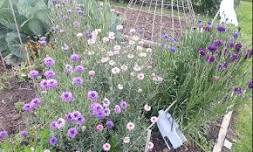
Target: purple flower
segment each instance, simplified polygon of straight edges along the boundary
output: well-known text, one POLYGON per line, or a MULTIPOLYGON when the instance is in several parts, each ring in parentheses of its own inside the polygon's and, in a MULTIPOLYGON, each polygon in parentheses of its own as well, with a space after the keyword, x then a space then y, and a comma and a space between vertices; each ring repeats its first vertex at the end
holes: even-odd
POLYGON ((168 49, 173 53, 175 53, 177 49, 175 46, 173 46, 168 49))
POLYGON ((210 32, 212 28, 212 26, 211 22, 208 22, 207 26, 205 27, 205 31, 208 32, 210 32))
POLYGON ((74 21, 73 24, 74 28, 80 28, 80 22, 78 21, 74 21))
POLYGON ((45 80, 43 79, 40 83, 40 87, 42 90, 46 90, 47 88, 47 80, 45 80))
POLYGON ((251 89, 253 89, 253 80, 251 80, 248 84, 248 88, 251 89))
POLYGON ((114 124, 111 120, 107 120, 106 123, 106 127, 109 129, 113 129, 114 125, 114 124))
POLYGON ((55 63, 54 59, 50 57, 45 57, 47 58, 44 58, 43 62, 44 60, 44 64, 45 66, 50 68, 51 67, 55 65, 55 63))
POLYGON ((2 131, 0 131, 0 141, 6 139, 8 136, 8 132, 4 130, 2 131))
POLYGON ((78 111, 73 111, 75 112, 67 113, 65 117, 66 118, 68 122, 82 126, 80 125, 83 125, 85 122, 85 117, 78 111))
POLYGON ((224 44, 222 40, 215 40, 213 44, 217 46, 218 47, 220 47, 224 44))
POLYGON ((199 55, 202 57, 206 56, 206 49, 204 48, 200 48, 199 51, 199 55))
POLYGON ((202 25, 202 20, 198 20, 198 27, 201 28, 202 28, 203 24, 202 25))
POLYGON ((80 55, 76 54, 72 54, 70 57, 71 61, 75 62, 79 62, 81 59, 80 55))
POLYGON ((47 79, 47 89, 55 89, 58 85, 58 84, 57 80, 53 79, 49 79, 48 81, 47 79))
POLYGON ((221 33, 224 33, 226 30, 225 26, 221 25, 218 25, 217 27, 217 31, 221 33))
POLYGON ((57 121, 53 121, 50 123, 50 127, 52 130, 57 129, 57 121))
POLYGON ((72 10, 70 9, 69 10, 68 8, 67 13, 69 16, 72 12, 72 10))
POLYGON ((68 137, 72 139, 76 137, 78 133, 78 132, 76 128, 70 128, 69 130, 68 128, 67 135, 68 137))
POLYGON ((104 107, 100 104, 95 102, 91 104, 90 109, 91 115, 94 116, 99 119, 103 119, 106 115, 105 110, 104 112, 104 107))
POLYGON ((47 44, 47 38, 46 37, 42 37, 37 41, 39 42, 41 46, 45 47, 47 44))
POLYGON ((97 101, 99 97, 97 92, 95 91, 88 91, 88 99, 92 101, 97 101))
POLYGON ((119 105, 115 105, 114 110, 115 113, 117 114, 121 113, 121 107, 119 105))
POLYGON ((215 56, 211 55, 206 57, 208 58, 206 59, 208 63, 213 63, 215 60, 215 56))
POLYGON ((20 136, 23 137, 27 137, 28 136, 28 132, 25 130, 21 131, 20 132, 20 136))
POLYGON ((228 47, 233 48, 234 46, 234 42, 233 41, 229 41, 228 46, 228 47))
POLYGON ((213 53, 218 49, 217 45, 213 44, 212 44, 208 46, 208 50, 213 53))
POLYGON ((253 50, 251 49, 247 51, 245 57, 245 59, 247 59, 251 58, 253 54, 253 50))
POLYGON ((86 70, 85 69, 82 65, 79 65, 75 67, 74 70, 76 73, 82 73, 86 70))
POLYGON ((128 103, 126 101, 122 100, 120 103, 120 107, 125 110, 128 108, 128 103))
POLYGON ((69 74, 73 72, 73 67, 70 65, 66 64, 64 69, 65 73, 69 74))
POLYGON ((56 75, 54 71, 50 70, 48 72, 47 70, 44 74, 44 76, 47 78, 45 79, 50 79, 55 78, 56 75))
POLYGON ((236 40, 239 36, 239 31, 238 33, 237 31, 233 33, 233 36, 236 40))
POLYGON ((29 72, 28 77, 32 79, 36 79, 39 75, 39 72, 37 70, 33 70, 29 72))
POLYGON ((73 94, 69 91, 65 91, 67 92, 63 92, 61 95, 61 99, 65 102, 72 102, 74 99, 73 94))
POLYGON ((82 86, 83 83, 83 79, 80 77, 74 77, 72 80, 72 84, 76 86, 82 86))
POLYGON ((58 141, 57 137, 53 136, 49 139, 49 143, 52 145, 56 145, 58 142, 58 141))
POLYGON ((41 99, 39 98, 35 98, 31 100, 30 105, 32 109, 36 109, 40 106, 41 102, 41 99))
POLYGON ((105 116, 109 116, 110 114, 110 110, 107 106, 107 108, 104 108, 104 110, 105 116))
POLYGON ((228 67, 228 63, 226 62, 224 63, 219 65, 218 69, 219 71, 223 71, 227 69, 228 67))
POLYGON ((235 62, 240 60, 240 54, 234 53, 233 53, 230 58, 232 62, 235 62))
POLYGON ((169 35, 165 33, 164 32, 161 36, 162 39, 168 39, 169 37, 169 35))
POLYGON ((239 96, 243 95, 243 91, 244 92, 242 88, 241 87, 237 87, 235 88, 234 89, 234 93, 235 95, 239 95, 239 96))
POLYGON ((24 103, 23 110, 27 112, 31 112, 32 111, 32 107, 30 103, 26 103, 25 105, 24 103))
POLYGON ((238 53, 242 47, 242 44, 240 43, 238 43, 235 45, 235 49, 238 53))

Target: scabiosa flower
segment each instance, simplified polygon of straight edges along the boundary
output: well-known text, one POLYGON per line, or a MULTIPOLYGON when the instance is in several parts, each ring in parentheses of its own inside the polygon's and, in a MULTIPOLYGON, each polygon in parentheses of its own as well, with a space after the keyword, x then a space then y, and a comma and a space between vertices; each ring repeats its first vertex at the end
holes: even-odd
POLYGON ((62 93, 60 97, 61 97, 61 99, 65 102, 72 102, 74 99, 73 95, 70 91, 66 91, 62 93))
POLYGON ((211 56, 207 56, 207 59, 206 59, 208 63, 213 63, 215 60, 215 56, 209 55, 211 56))
POLYGON ((132 122, 128 122, 126 126, 126 128, 130 131, 131 131, 135 128, 135 124, 132 122))
POLYGON ((36 79, 39 75, 39 72, 37 70, 33 70, 29 72, 28 77, 32 79, 36 79))
POLYGON ((39 98, 35 98, 31 100, 30 105, 30 107, 33 109, 31 110, 36 109, 40 106, 41 102, 41 99, 39 98))
POLYGON ((102 124, 98 124, 96 127, 96 130, 100 132, 103 131, 104 128, 102 124))
POLYGON ((82 77, 74 77, 72 80, 72 84, 79 87, 80 86, 82 86, 84 81, 83 81, 82 77))
POLYGON ((121 107, 119 105, 115 105, 114 110, 115 113, 117 114, 121 113, 121 107))
POLYGON ((175 46, 173 46, 169 48, 169 52, 170 51, 173 53, 175 53, 177 49, 175 46))
POLYGON ((150 119, 151 123, 156 123, 158 120, 159 119, 155 116, 152 116, 150 119))
POLYGON ((150 150, 150 151, 154 148, 154 144, 151 142, 149 142, 148 145, 148 150, 150 150))
POLYGON ((240 95, 239 96, 243 95, 244 91, 241 87, 236 87, 235 89, 234 87, 234 92, 232 92, 236 95, 240 95))
POLYGON ((109 129, 113 129, 114 128, 114 124, 111 120, 107 120, 106 123, 106 127, 109 129))
POLYGON ((124 137, 123 142, 123 143, 127 143, 125 144, 130 143, 130 137, 124 137))
POLYGON ((6 139, 8 136, 8 132, 5 130, 1 131, 0 132, 0 141, 6 139))
POLYGON ((50 145, 54 145, 53 146, 57 144, 58 142, 58 141, 57 137, 53 136, 49 139, 49 141, 50 145))
POLYGON ((105 151, 109 151, 111 147, 112 146, 108 143, 104 143, 106 144, 103 144, 103 150, 105 151))
POLYGON ((72 54, 70 57, 71 61, 75 62, 79 62, 81 59, 80 55, 76 54, 72 54))
POLYGON ((234 53, 230 56, 230 58, 232 62, 236 62, 240 60, 240 54, 234 53))
POLYGON ((121 70, 117 67, 115 67, 111 69, 112 74, 119 74, 121 70))
POLYGON ((125 110, 127 110, 128 106, 128 103, 126 101, 122 100, 121 100, 119 104, 120 104, 120 107, 125 110))
POLYGON ((47 89, 55 89, 58 85, 58 81, 54 79, 50 79, 48 80, 47 81, 47 89))
POLYGON ((88 90, 88 95, 87 95, 89 100, 93 101, 97 101, 99 97, 98 93, 95 91, 90 90, 89 92, 88 90))
POLYGON ((110 110, 107 106, 106 108, 105 106, 104 111, 105 116, 109 116, 110 114, 110 110))
POLYGON ((206 55, 206 49, 204 48, 200 48, 199 50, 199 54, 202 58, 203 57, 206 55))
POLYGON ((44 77, 45 75, 46 79, 51 79, 55 78, 56 75, 54 71, 50 70, 49 70, 45 72, 44 73, 44 77))
POLYGON ((86 70, 85 69, 82 65, 79 65, 75 67, 74 70, 76 73, 82 73, 86 70))
POLYGON ((253 80, 251 80, 250 82, 249 80, 248 87, 249 89, 253 89, 253 80))
POLYGON ((43 79, 40 83, 40 87, 42 90, 46 90, 47 88, 47 80, 45 80, 43 79))
POLYGON ((139 73, 137 76, 138 79, 140 80, 144 80, 144 74, 143 73, 139 73))
POLYGON ((233 33, 233 36, 236 40, 238 38, 240 33, 236 31, 233 33))
POLYGON ((218 68, 219 71, 223 71, 227 69, 228 67, 228 63, 226 62, 221 64, 220 64, 218 68))
POLYGON ((46 67, 50 67, 49 68, 54 66, 55 64, 55 60, 54 59, 50 57, 48 57, 44 58, 43 62, 44 60, 44 64, 46 67))
POLYGON ((31 112, 32 110, 31 104, 30 103, 26 103, 25 105, 24 103, 23 110, 27 112, 31 112))
POLYGON ((78 132, 76 128, 70 128, 69 130, 68 128, 67 135, 68 137, 72 139, 76 137, 78 133, 78 132))
POLYGON ((105 107, 109 107, 110 103, 110 100, 108 98, 104 98, 103 101, 103 106, 105 107))
POLYGON ((73 67, 71 65, 67 64, 66 64, 64 69, 65 73, 69 74, 73 72, 73 67))
POLYGON ((221 25, 218 25, 217 27, 217 31, 221 33, 224 33, 226 30, 225 26, 221 25))
POLYGON ((218 49, 217 45, 213 44, 212 44, 208 46, 208 50, 213 53, 218 49))
POLYGON ((238 43, 235 45, 235 49, 238 53, 242 47, 242 44, 240 43, 238 43))
POLYGON ((41 37, 38 41, 41 46, 45 47, 47 44, 47 38, 45 37, 41 37))
POLYGON ((96 76, 96 72, 92 70, 88 72, 88 73, 90 77, 95 77, 96 76))
POLYGON ((117 25, 116 28, 117 31, 119 31, 123 30, 123 25, 117 25))
POLYGON ((144 105, 144 110, 147 112, 151 110, 151 106, 150 106, 147 104, 144 105))
POLYGON ((28 132, 26 130, 22 130, 21 132, 20 130, 20 136, 23 137, 27 137, 28 136, 28 132))
POLYGON ((59 118, 55 123, 55 127, 58 129, 60 129, 64 127, 65 125, 65 120, 63 118, 59 118))
POLYGON ((50 123, 50 127, 52 130, 57 129, 57 121, 53 121, 50 123))

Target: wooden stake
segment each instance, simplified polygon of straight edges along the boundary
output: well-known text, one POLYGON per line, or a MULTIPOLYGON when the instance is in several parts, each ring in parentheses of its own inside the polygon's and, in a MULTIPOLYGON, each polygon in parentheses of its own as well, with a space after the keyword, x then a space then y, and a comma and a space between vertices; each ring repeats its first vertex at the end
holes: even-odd
POLYGON ((150 128, 147 132, 147 136, 146 141, 145 151, 143 152, 148 152, 148 148, 151 136, 151 130, 150 128))
POLYGON ((213 152, 221 152, 224 142, 228 129, 232 115, 232 112, 234 111, 231 111, 227 113, 223 118, 222 124, 220 129, 218 137, 217 142, 214 147, 213 150, 213 152))

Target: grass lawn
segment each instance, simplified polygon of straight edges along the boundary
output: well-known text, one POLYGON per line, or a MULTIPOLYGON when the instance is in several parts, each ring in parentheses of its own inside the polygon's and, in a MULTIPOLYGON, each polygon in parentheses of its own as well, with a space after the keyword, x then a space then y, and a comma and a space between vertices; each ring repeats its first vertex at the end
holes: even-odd
MULTIPOLYGON (((239 132, 239 138, 238 142, 234 144, 233 151, 238 152, 252 152, 252 100, 248 100, 245 104, 244 106, 240 107, 238 111, 235 113, 237 113, 236 122, 236 130, 238 134, 239 132)), ((252 2, 241 1, 240 5, 237 11, 238 18, 240 27, 241 27, 242 38, 251 46, 248 47, 252 47, 252 2)))

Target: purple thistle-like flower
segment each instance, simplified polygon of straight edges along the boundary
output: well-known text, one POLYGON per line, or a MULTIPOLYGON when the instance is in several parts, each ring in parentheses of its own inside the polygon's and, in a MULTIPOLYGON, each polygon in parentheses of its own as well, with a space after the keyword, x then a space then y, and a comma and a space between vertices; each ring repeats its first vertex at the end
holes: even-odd
POLYGON ((250 82, 249 80, 248 87, 249 89, 253 89, 253 80, 251 80, 250 82))
POLYGON ((229 49, 230 48, 234 48, 234 42, 233 41, 229 41, 228 44, 229 49))
POLYGON ((50 145, 54 145, 53 146, 57 144, 58 142, 58 141, 57 137, 53 136, 49 139, 49 141, 50 145))
POLYGON ((94 116, 99 119, 103 119, 106 115, 105 110, 104 112, 104 107, 100 104, 95 102, 91 104, 90 109, 91 115, 94 116))
POLYGON ((173 53, 175 53, 177 49, 175 46, 173 46, 168 49, 173 53))
POLYGON ((46 79, 51 79, 55 78, 56 75, 54 71, 50 70, 49 70, 45 72, 44 73, 44 77, 45 75, 46 79))
POLYGON ((211 55, 206 57, 208 58, 206 59, 208 63, 213 63, 215 60, 215 56, 211 55))
POLYGON ((43 79, 40 83, 40 87, 42 90, 46 90, 47 88, 47 82, 48 84, 47 80, 45 80, 43 79))
POLYGON ((1 131, 0 132, 0 141, 6 139, 8 136, 8 132, 5 130, 1 131))
POLYGON ((50 68, 51 67, 55 65, 55 60, 54 59, 50 57, 45 57, 47 58, 44 58, 43 62, 44 60, 44 64, 45 66, 50 68))
POLYGON ((120 106, 121 108, 125 110, 128 108, 128 103, 126 101, 122 100, 121 99, 120 106))
POLYGON ((234 88, 234 93, 235 95, 239 95, 239 96, 243 95, 244 92, 242 88, 241 87, 238 87, 234 88))
POLYGON ((105 118, 105 114, 104 110, 99 110, 101 111, 97 111, 96 114, 96 118, 100 120, 105 118))
POLYGON ((76 122, 75 123, 81 126, 85 123, 85 117, 81 115, 80 116, 76 118, 76 122))
POLYGON ((219 65, 218 69, 219 71, 223 71, 227 69, 228 67, 228 63, 226 62, 224 63, 219 65))
POLYGON ((115 113, 117 114, 121 113, 121 107, 119 105, 115 105, 114 110, 115 113))
POLYGON ((65 115, 65 119, 69 122, 73 121, 74 119, 73 113, 68 113, 65 115))
POLYGON ((68 128, 67 135, 68 137, 72 139, 76 137, 78 133, 78 132, 76 128, 70 128, 69 130, 68 128))
POLYGON ((213 44, 212 44, 208 46, 208 50, 213 53, 218 49, 217 45, 213 44))
POLYGON ((235 50, 238 52, 241 50, 242 46, 242 44, 241 43, 237 43, 235 46, 235 50))
POLYGON ((79 111, 73 111, 75 112, 67 113, 65 117, 65 119, 69 122, 77 125, 81 125, 80 126, 84 124, 86 119, 85 118, 79 111))
POLYGON ((37 70, 33 70, 29 72, 28 77, 32 79, 36 79, 39 75, 39 72, 37 70))
POLYGON ((61 97, 61 99, 65 102, 72 102, 74 99, 73 94, 69 91, 65 91, 67 92, 63 92, 60 97, 61 97))
POLYGON ((32 109, 36 109, 40 106, 41 102, 41 99, 39 98, 35 98, 31 100, 30 105, 32 109))
POLYGON ((215 40, 213 44, 217 46, 218 47, 220 47, 225 43, 221 40, 215 40))
POLYGON ((206 49, 204 48, 200 48, 199 51, 199 55, 202 57, 206 56, 206 49))
POLYGON ((107 120, 106 123, 106 127, 109 129, 113 129, 114 128, 114 124, 111 120, 107 120))
POLYGON ((169 35, 165 33, 164 32, 161 36, 162 39, 168 39, 169 37, 169 35))
POLYGON ((21 132, 20 130, 20 136, 23 137, 27 137, 28 136, 28 132, 26 130, 22 130, 21 132))
POLYGON ((71 61, 75 62, 79 62, 81 59, 80 55, 76 54, 72 54, 70 57, 71 61))
POLYGON ((32 111, 32 107, 30 103, 26 103, 25 105, 24 103, 23 110, 27 112, 31 112, 32 111))
POLYGON ((47 81, 47 89, 55 89, 58 85, 58 81, 54 79, 50 79, 48 80, 47 81))
POLYGON ((50 123, 50 127, 52 130, 57 129, 57 121, 53 120, 55 121, 53 121, 50 123))
POLYGON ((83 83, 83 79, 80 77, 74 77, 72 80, 72 84, 76 86, 82 86, 83 83))
POLYGON ((236 32, 233 33, 233 36, 236 40, 238 38, 240 33, 236 31, 236 32))
POLYGON ((74 68, 74 72, 79 73, 83 73, 85 70, 85 68, 81 65, 79 65, 74 68))
POLYGON ((41 46, 45 47, 47 44, 47 38, 45 37, 41 37, 38 41, 41 46))
POLYGON ((217 31, 221 33, 224 33, 226 30, 225 26, 221 25, 218 25, 217 27, 217 31))
POLYGON ((88 91, 88 95, 87 95, 89 100, 93 101, 97 101, 99 97, 97 92, 95 91, 88 91))
POLYGON ((230 58, 232 62, 236 62, 240 60, 240 55, 241 54, 233 53, 230 58))

